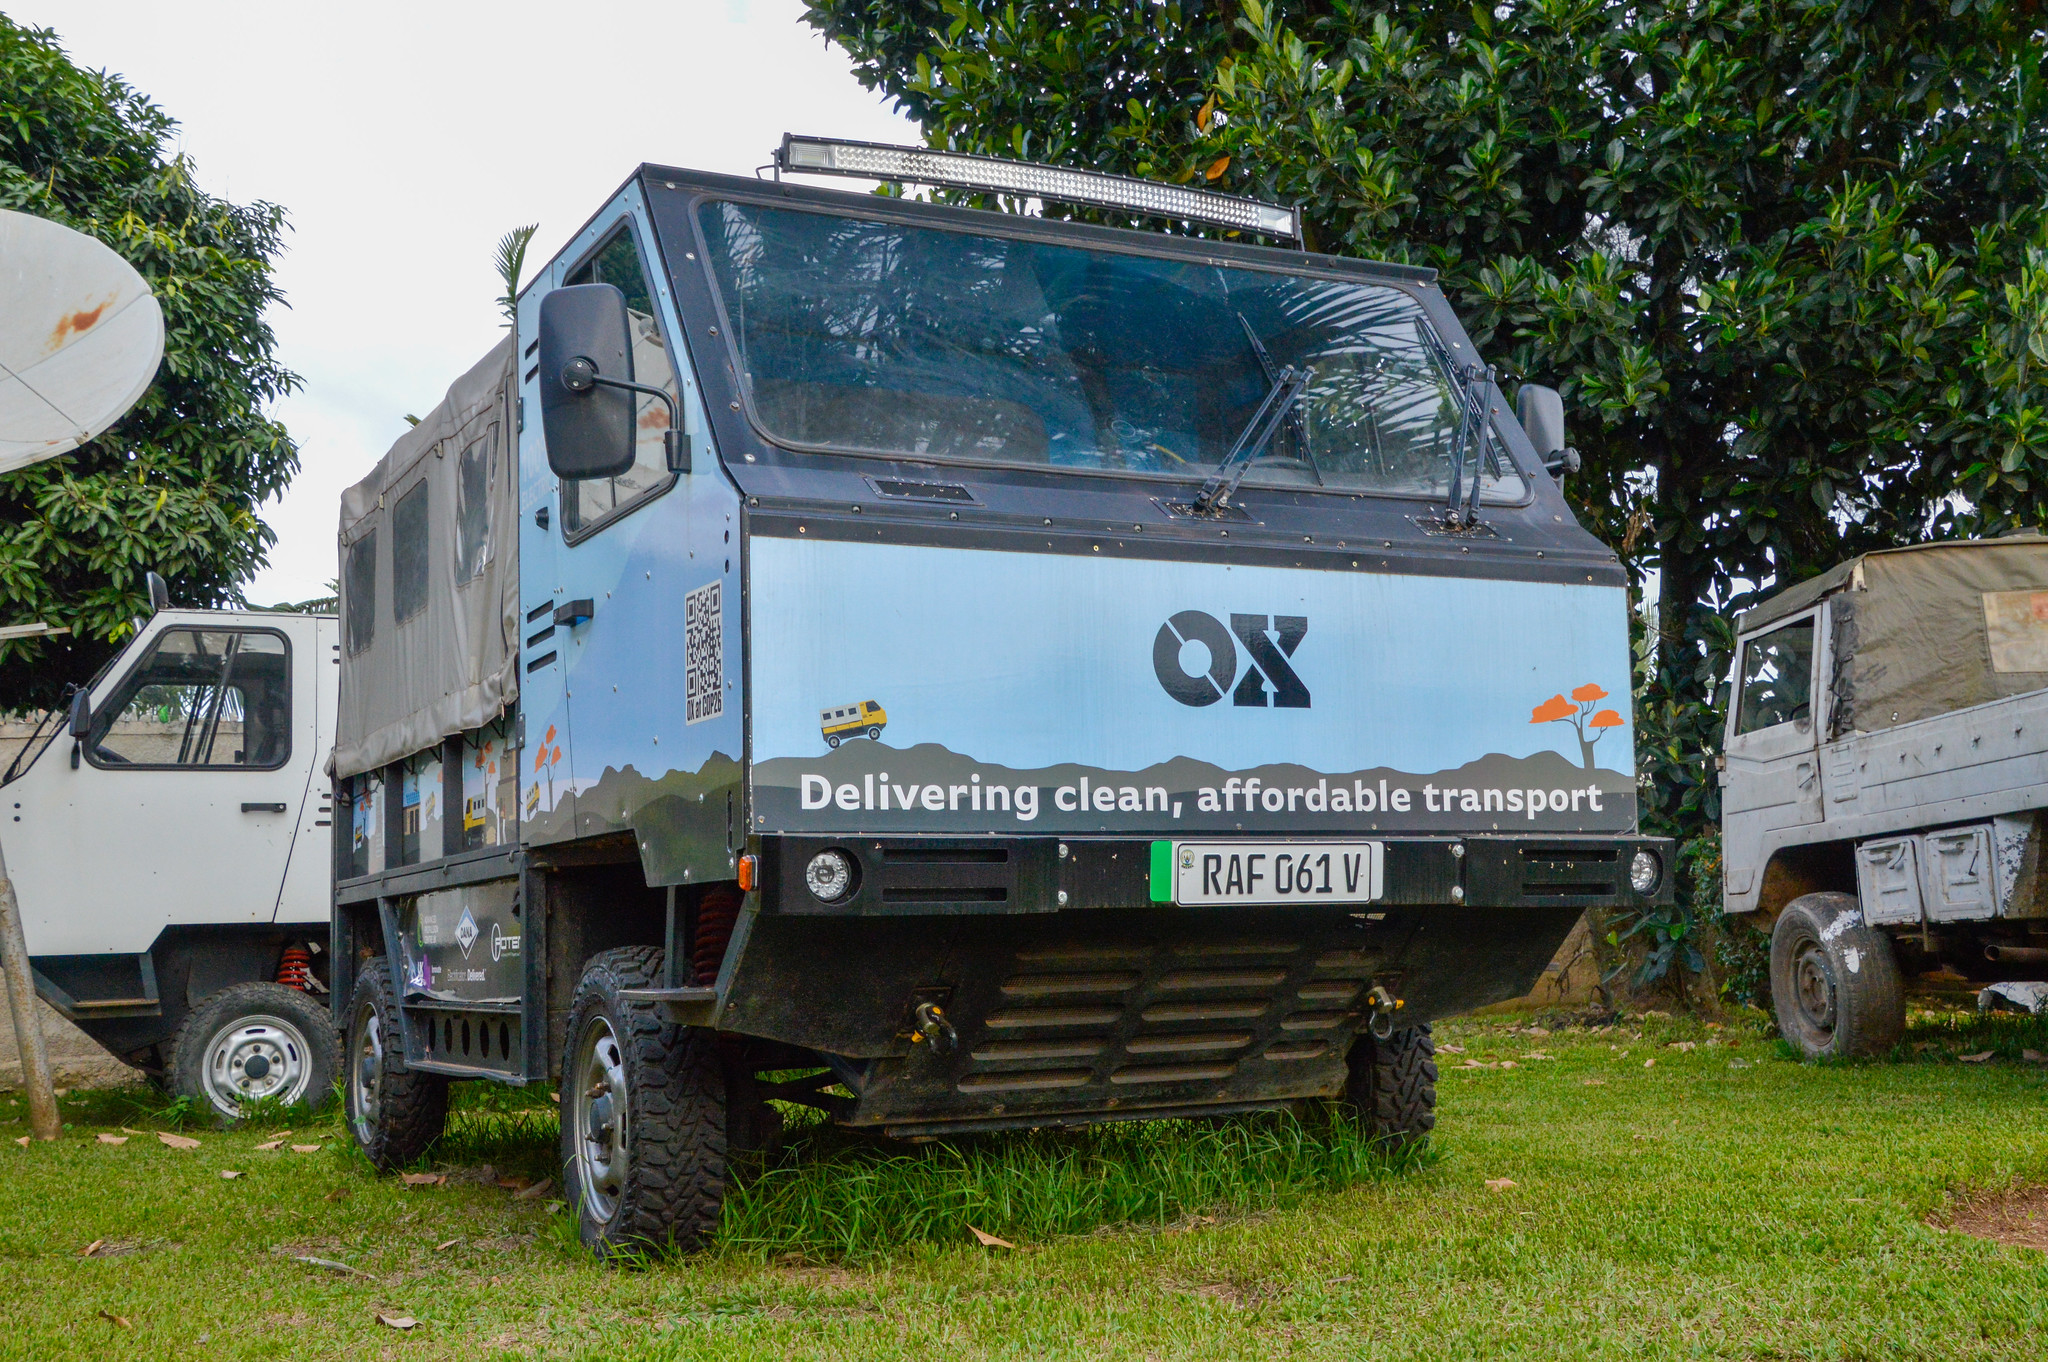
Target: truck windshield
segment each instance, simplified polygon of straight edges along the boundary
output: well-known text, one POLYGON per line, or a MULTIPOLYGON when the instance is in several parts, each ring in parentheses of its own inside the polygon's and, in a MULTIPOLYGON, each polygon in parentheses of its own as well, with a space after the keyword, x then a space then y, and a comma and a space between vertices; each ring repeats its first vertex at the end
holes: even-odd
MULTIPOLYGON (((1393 287, 1019 240, 731 202, 708 202, 699 215, 740 353, 755 420, 770 439, 796 448, 1199 478, 1213 472, 1285 366, 1306 366, 1313 376, 1297 409, 1245 481, 1391 494, 1443 495, 1461 426, 1460 391, 1418 301, 1393 287)), ((1480 472, 1483 501, 1520 501, 1527 487, 1496 436, 1487 435, 1480 472)))

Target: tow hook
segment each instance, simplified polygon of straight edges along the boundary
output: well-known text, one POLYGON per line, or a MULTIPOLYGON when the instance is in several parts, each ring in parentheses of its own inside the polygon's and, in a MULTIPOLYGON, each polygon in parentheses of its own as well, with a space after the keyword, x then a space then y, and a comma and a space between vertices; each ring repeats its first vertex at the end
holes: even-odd
POLYGON ((1384 1040, 1390 1037, 1394 1029, 1394 1014, 1405 1006, 1405 1001, 1395 997, 1385 985, 1375 985, 1368 995, 1366 1001, 1368 1030, 1375 1038, 1384 1040))
POLYGON ((915 1012, 916 1026, 911 1037, 913 1043, 930 1042, 935 1053, 949 1053, 958 1047, 957 1031, 946 1018, 942 1007, 932 1001, 918 1003, 915 1012))

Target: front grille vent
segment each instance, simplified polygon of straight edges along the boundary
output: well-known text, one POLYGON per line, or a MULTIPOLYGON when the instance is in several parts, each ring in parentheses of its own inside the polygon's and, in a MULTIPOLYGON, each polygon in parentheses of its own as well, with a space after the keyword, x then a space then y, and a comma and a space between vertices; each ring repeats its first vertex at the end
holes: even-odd
POLYGON ((956 1080, 958 1092, 978 1095, 1089 1088, 1127 1094, 1136 1102, 1171 1100, 1174 1084, 1216 1084, 1255 1066, 1298 1063, 1340 1055, 1359 1025, 1373 966, 1359 950, 1325 950, 1293 941, 1198 941, 1167 947, 1077 944, 1024 950, 1015 957, 1015 972, 1000 985, 1001 1004, 985 1018, 982 1036, 972 1041, 956 1080))

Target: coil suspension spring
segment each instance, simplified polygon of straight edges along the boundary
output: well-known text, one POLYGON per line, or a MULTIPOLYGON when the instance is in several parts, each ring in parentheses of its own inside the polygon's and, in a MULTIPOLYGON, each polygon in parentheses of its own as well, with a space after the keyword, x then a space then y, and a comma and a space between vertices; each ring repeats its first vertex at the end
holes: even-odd
POLYGON ((707 891, 698 903, 691 951, 693 983, 699 986, 708 985, 715 981, 722 963, 744 898, 735 889, 721 888, 707 891))
POLYGON ((311 953, 302 946, 292 946, 285 949, 280 960, 275 979, 275 983, 304 992, 311 992, 313 988, 312 959, 311 953))

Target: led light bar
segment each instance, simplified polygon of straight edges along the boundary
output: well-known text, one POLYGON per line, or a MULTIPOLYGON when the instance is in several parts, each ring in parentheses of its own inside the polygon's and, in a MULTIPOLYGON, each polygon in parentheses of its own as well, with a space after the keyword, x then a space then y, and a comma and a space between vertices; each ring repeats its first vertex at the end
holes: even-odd
POLYGON ((1300 210, 1137 178, 953 152, 785 134, 774 164, 784 172, 843 175, 1072 202, 1215 225, 1296 242, 1301 240, 1300 210))

